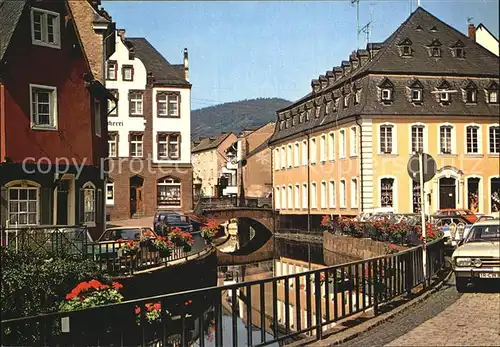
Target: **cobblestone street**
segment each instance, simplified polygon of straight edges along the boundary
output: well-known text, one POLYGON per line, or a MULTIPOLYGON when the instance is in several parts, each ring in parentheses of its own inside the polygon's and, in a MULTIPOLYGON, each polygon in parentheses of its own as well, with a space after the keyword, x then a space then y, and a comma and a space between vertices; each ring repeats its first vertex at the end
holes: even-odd
POLYGON ((453 278, 437 292, 427 299, 384 323, 350 341, 346 342, 341 346, 500 346, 500 293, 473 293, 459 294, 454 287, 454 280, 453 278))

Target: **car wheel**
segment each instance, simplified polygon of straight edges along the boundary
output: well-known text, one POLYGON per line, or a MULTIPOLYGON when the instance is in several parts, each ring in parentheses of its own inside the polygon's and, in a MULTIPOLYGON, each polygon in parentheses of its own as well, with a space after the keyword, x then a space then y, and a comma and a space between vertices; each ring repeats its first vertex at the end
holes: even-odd
POLYGON ((456 278, 456 288, 457 292, 462 293, 463 293, 467 292, 468 288, 468 284, 469 282, 467 278, 456 278))

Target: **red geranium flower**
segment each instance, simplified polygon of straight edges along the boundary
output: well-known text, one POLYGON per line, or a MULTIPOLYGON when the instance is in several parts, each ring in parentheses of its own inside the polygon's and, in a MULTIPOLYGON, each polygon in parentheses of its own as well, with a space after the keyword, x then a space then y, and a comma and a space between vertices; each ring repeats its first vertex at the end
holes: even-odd
POLYGON ((112 285, 114 289, 118 290, 124 287, 123 286, 123 285, 118 282, 113 282, 112 285))

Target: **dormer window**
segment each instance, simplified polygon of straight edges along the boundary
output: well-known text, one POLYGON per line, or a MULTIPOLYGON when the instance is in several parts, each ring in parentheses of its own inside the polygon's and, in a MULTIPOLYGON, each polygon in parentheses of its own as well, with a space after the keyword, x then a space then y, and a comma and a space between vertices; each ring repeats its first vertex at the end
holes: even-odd
POLYGON ((326 113, 329 115, 332 111, 332 101, 328 101, 326 105, 326 113))
POLYGON ((379 86, 381 90, 381 100, 384 104, 388 104, 392 103, 393 99, 393 96, 394 86, 390 80, 386 78, 385 78, 379 86))
POLYGON ((320 117, 320 108, 321 110, 320 106, 316 106, 315 109, 315 117, 318 118, 320 117))
POLYGON ((464 48, 465 46, 463 42, 459 40, 452 46, 451 47, 452 51, 455 58, 461 59, 465 58, 465 52, 464 48))
POLYGON ((356 89, 354 92, 354 103, 355 105, 359 104, 361 95, 361 89, 356 89))
POLYGON ((412 56, 412 48, 411 50, 412 41, 409 39, 407 38, 403 40, 403 41, 399 43, 400 51, 400 55, 404 57, 407 57, 412 56))
POLYGON ((488 86, 486 89, 487 99, 488 103, 491 104, 497 104, 499 103, 498 98, 499 87, 497 83, 494 81, 492 81, 488 86))
POLYGON ((349 96, 350 95, 346 94, 343 97, 343 108, 347 108, 348 106, 348 102, 349 96))
POLYGON ((392 100, 392 90, 387 88, 386 89, 382 89, 382 101, 388 101, 392 100))
POLYGON ((441 55, 441 51, 439 47, 432 47, 431 54, 432 57, 440 57, 441 55))
POLYGON ((437 88, 438 99, 440 103, 444 105, 448 105, 449 104, 451 100, 450 93, 451 91, 449 90, 451 86, 450 85, 446 80, 443 80, 437 88))
POLYGON ((431 57, 441 57, 441 46, 442 46, 441 42, 437 39, 434 39, 431 44, 427 46, 431 57))
POLYGON ((411 91, 411 101, 415 103, 419 103, 422 102, 422 90, 420 89, 413 88, 411 91))
POLYGON ((286 119, 286 129, 290 128, 291 124, 291 119, 290 117, 286 119))
POLYGON ((309 121, 311 117, 311 114, 313 110, 311 109, 310 109, 306 111, 306 121, 309 121))
POLYGON ((284 126, 284 120, 281 120, 279 124, 279 130, 283 130, 284 126))
POLYGON ((465 100, 464 101, 468 104, 475 104, 477 101, 477 88, 476 84, 472 81, 467 79, 466 83, 467 83, 463 89, 464 91, 463 96, 465 100))
POLYGON ((292 126, 295 126, 297 122, 297 115, 294 115, 292 118, 292 126))
POLYGON ((462 48, 455 48, 455 57, 458 58, 464 58, 464 49, 462 48))
POLYGON ((430 31, 435 33, 435 32, 439 31, 438 30, 436 26, 434 26, 430 28, 430 31))

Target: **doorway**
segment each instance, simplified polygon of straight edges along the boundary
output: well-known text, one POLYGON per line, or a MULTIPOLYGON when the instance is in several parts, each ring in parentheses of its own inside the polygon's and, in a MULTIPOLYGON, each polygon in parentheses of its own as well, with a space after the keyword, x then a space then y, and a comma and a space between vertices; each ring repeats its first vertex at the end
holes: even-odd
POLYGON ((448 178, 444 177, 439 179, 439 209, 456 209, 456 178, 448 178))
POLYGON ((130 178, 130 217, 139 216, 144 215, 144 206, 143 202, 144 200, 143 193, 143 189, 144 179, 139 176, 134 176, 130 178))
POLYGON ((62 180, 58 182, 56 193, 57 194, 56 221, 56 225, 68 225, 68 214, 69 210, 68 206, 69 198, 69 180, 62 180))

